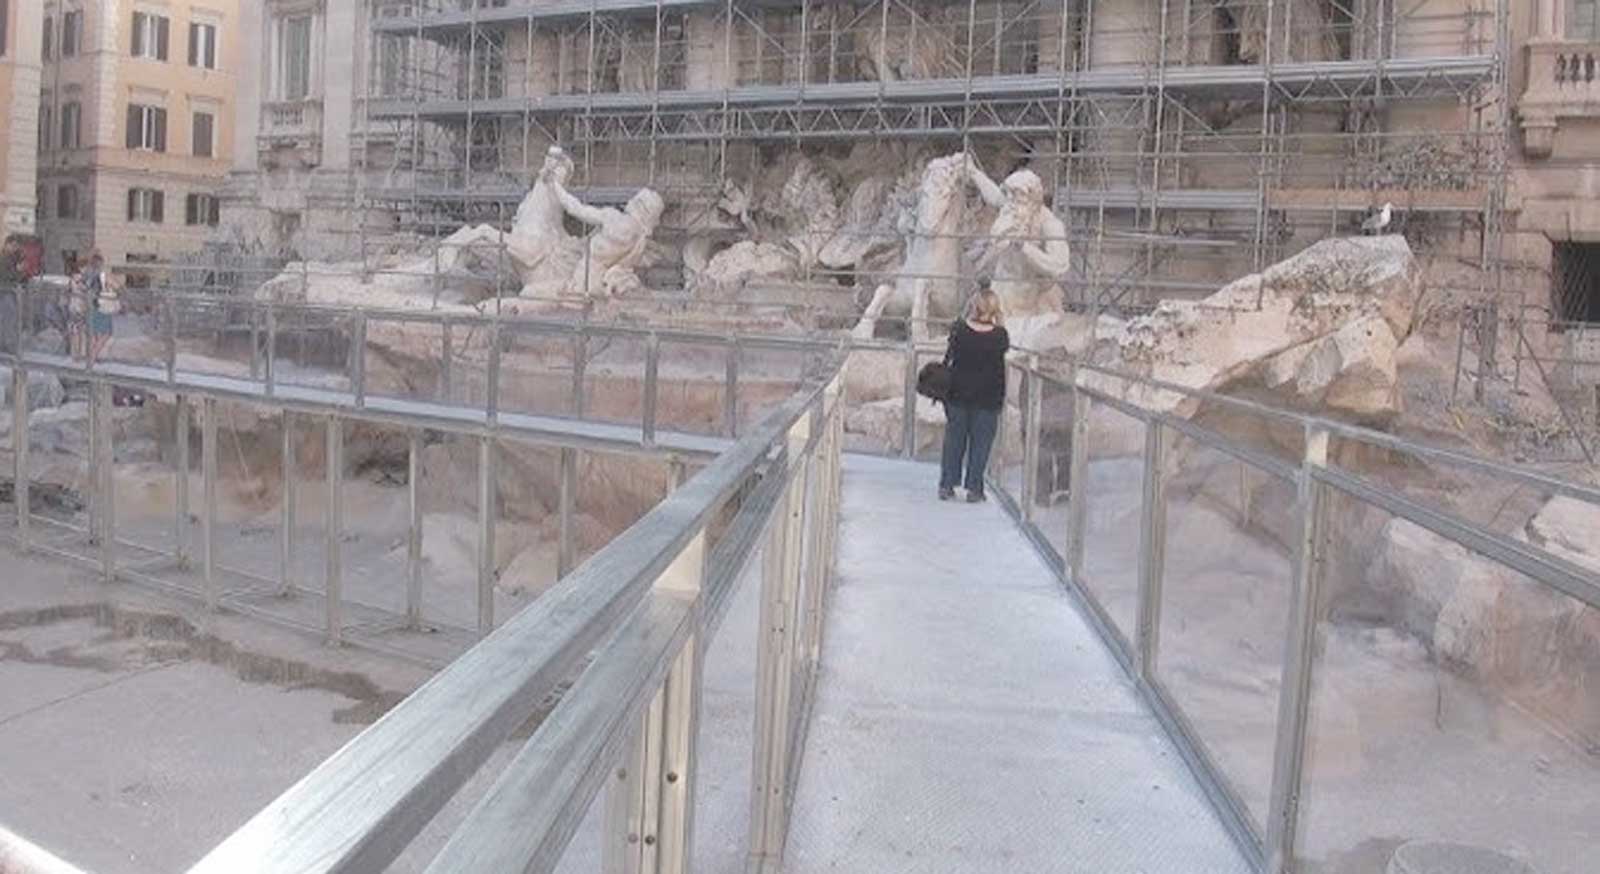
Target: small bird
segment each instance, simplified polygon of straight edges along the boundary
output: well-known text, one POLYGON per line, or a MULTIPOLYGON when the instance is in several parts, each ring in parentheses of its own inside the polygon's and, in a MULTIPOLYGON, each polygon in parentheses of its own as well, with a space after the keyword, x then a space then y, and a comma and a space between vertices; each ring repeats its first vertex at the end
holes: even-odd
POLYGON ((1387 202, 1382 207, 1368 216, 1362 223, 1361 228, 1364 233, 1371 234, 1377 234, 1383 232, 1390 224, 1392 217, 1392 204, 1387 202))

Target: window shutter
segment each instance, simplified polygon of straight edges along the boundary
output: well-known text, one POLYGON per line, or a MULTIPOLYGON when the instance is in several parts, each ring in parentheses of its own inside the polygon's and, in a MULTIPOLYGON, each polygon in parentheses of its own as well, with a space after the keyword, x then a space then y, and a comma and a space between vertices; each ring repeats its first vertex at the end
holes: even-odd
POLYGON ((194 194, 187 194, 185 200, 185 223, 190 226, 197 224, 197 206, 196 202, 197 196, 194 194))
POLYGON ((9 0, 0 0, 0 56, 6 55, 9 46, 9 0))
POLYGON ((216 57, 217 48, 218 30, 215 26, 208 26, 205 47, 204 66, 208 69, 216 69, 217 64, 216 57))
POLYGON ((46 15, 44 23, 41 52, 43 60, 51 60, 53 40, 53 17, 46 15))
POLYGON ((209 206, 208 224, 214 228, 220 224, 220 200, 214 196, 209 196, 207 202, 209 206))
POLYGON ((142 117, 141 106, 130 104, 127 110, 126 148, 131 149, 141 148, 142 143, 142 117))
POLYGON ((136 220, 137 210, 137 203, 138 189, 129 188, 127 199, 127 217, 130 222, 136 220))
POLYGON ((159 223, 163 222, 164 216, 164 192, 158 191, 152 193, 153 200, 152 207, 152 221, 159 223))
POLYGON ((144 54, 146 15, 140 12, 134 12, 133 18, 131 54, 138 58, 144 54))
POLYGON ((157 31, 156 36, 156 56, 158 60, 164 61, 168 60, 169 36, 169 19, 157 16, 155 18, 157 31))
POLYGON ((188 64, 191 66, 198 66, 200 55, 199 47, 200 31, 200 25, 194 23, 190 23, 188 31, 188 64))
POLYGON ((155 108, 150 110, 153 115, 154 139, 154 149, 158 152, 165 152, 167 144, 167 114, 165 109, 155 108))
POLYGON ((195 156, 204 157, 214 157, 214 117, 207 113, 195 113, 193 128, 193 152, 195 156))

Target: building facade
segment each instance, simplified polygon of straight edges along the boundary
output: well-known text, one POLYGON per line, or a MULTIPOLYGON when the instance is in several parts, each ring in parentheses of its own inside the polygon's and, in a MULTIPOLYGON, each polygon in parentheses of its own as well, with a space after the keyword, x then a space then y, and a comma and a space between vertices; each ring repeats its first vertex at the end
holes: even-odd
POLYGON ((42 15, 38 3, 33 0, 0 0, 0 128, 4 133, 0 140, 0 220, 5 234, 34 232, 37 189, 37 148, 33 132, 36 126, 35 113, 40 104, 40 43, 34 35, 40 33, 42 15))
POLYGON ((166 262, 201 247, 220 223, 219 199, 233 147, 235 90, 242 75, 239 0, 44 0, 40 44, 44 73, 38 104, 37 145, 40 157, 38 219, 49 271, 66 271, 92 250, 99 250, 112 265, 166 262))
POLYGON ((239 85, 236 130, 229 181, 223 197, 223 238, 249 251, 272 255, 330 258, 353 256, 358 250, 351 209, 359 199, 355 169, 361 161, 360 110, 366 79, 367 7, 363 0, 263 0, 252 7, 241 50, 257 72, 239 85))

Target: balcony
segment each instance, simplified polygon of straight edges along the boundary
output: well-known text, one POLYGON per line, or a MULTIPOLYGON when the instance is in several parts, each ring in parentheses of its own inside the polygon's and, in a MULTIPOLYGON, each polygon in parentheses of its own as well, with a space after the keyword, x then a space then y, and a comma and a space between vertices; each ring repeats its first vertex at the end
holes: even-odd
POLYGON ((1600 42, 1565 40, 1532 40, 1526 46, 1527 85, 1519 100, 1517 109, 1524 136, 1524 150, 1528 157, 1538 159, 1551 157, 1556 131, 1562 119, 1575 118, 1600 119, 1600 42))
POLYGON ((261 165, 267 169, 295 164, 306 168, 318 166, 321 160, 323 109, 321 99, 309 98, 299 100, 270 102, 262 104, 258 139, 258 152, 261 165))

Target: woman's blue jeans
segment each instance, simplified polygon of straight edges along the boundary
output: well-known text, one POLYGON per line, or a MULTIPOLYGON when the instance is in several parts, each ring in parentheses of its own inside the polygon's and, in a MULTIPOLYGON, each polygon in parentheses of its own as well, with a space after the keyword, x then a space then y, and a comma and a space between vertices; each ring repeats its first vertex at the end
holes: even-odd
POLYGON ((963 460, 965 464, 964 486, 970 492, 980 494, 984 493, 984 475, 997 429, 1000 410, 945 404, 947 422, 942 451, 940 489, 951 489, 963 483, 963 460))

